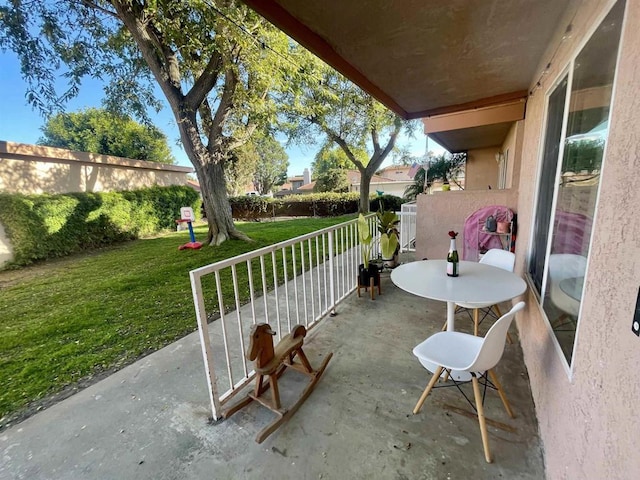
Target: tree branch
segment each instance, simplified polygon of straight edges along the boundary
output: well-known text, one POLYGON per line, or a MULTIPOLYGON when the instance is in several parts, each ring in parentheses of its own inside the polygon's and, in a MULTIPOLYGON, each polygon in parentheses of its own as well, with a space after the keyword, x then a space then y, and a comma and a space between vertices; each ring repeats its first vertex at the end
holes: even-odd
POLYGON ((227 67, 225 71, 225 81, 222 95, 212 121, 211 126, 208 132, 209 144, 209 151, 213 146, 212 140, 221 141, 222 139, 223 128, 226 119, 233 107, 233 99, 238 81, 238 79, 232 68, 227 67))
POLYGON ((100 6, 94 2, 89 0, 81 0, 81 3, 88 7, 89 8, 96 10, 107 15, 115 18, 120 19, 120 18, 117 13, 117 12, 112 11, 100 6))
POLYGON ((142 15, 134 10, 135 7, 140 7, 138 3, 122 0, 111 0, 119 18, 125 25, 133 37, 150 69, 175 112, 180 111, 183 97, 180 87, 180 76, 177 59, 174 52, 167 47, 163 47, 158 36, 159 34, 149 22, 142 22, 142 15))
POLYGON ((374 147, 374 152, 376 152, 376 153, 380 150, 379 137, 377 129, 375 127, 371 127, 371 134, 372 140, 374 147))
MULTIPOLYGON (((372 174, 378 169, 384 160, 388 155, 394 147, 398 136, 401 130, 402 126, 400 122, 395 122, 394 129, 390 136, 384 149, 381 151, 377 148, 369 163, 367 166, 367 170, 372 174)), ((376 137, 377 135, 377 131, 374 127, 371 132, 376 131, 376 137)))
POLYGON ((188 92, 185 97, 185 103, 189 106, 194 109, 203 102, 206 97, 215 85, 223 65, 221 54, 217 53, 210 59, 202 73, 188 92))
POLYGON ((349 147, 346 141, 335 132, 325 125, 322 125, 318 121, 313 122, 320 127, 327 135, 330 139, 336 143, 345 153, 351 162, 362 172, 366 170, 366 168, 355 156, 349 147))

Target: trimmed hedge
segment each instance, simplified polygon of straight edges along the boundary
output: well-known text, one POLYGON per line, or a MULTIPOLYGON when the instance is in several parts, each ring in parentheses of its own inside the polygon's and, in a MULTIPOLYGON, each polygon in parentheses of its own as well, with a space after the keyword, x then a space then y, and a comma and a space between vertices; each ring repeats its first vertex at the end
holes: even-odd
POLYGON ((55 195, 40 195, 0 194, 0 220, 14 249, 14 260, 9 266, 26 265, 38 260, 64 256, 72 253, 101 247, 155 233, 161 230, 173 229, 181 207, 190 206, 199 214, 200 197, 196 191, 186 186, 155 187, 135 191, 92 193, 74 193, 55 195))
POLYGON ((377 196, 371 199, 370 204, 370 211, 375 212, 381 210, 385 211, 390 210, 396 212, 400 212, 402 203, 403 204, 407 202, 403 198, 392 195, 385 194, 381 196, 377 196))
MULTIPOLYGON (((281 198, 275 198, 251 196, 233 197, 230 201, 234 218, 252 220, 282 216, 313 216, 324 217, 358 213, 359 193, 352 192, 350 193, 319 193, 289 196, 281 198)), ((381 202, 385 210, 399 211, 404 199, 391 195, 371 196, 370 211, 378 211, 381 202)))

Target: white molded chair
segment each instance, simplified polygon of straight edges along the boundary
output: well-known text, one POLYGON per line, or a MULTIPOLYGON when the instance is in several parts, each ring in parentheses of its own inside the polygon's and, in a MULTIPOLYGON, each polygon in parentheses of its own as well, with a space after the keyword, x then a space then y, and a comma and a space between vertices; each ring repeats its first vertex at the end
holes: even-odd
POLYGON ((525 302, 519 302, 507 313, 498 319, 489 330, 484 338, 460 332, 439 332, 428 338, 413 349, 414 354, 427 369, 429 364, 438 366, 430 381, 423 392, 413 411, 414 415, 418 413, 427 397, 444 369, 450 375, 452 370, 466 372, 471 374, 477 414, 480 427, 485 456, 488 463, 492 461, 488 443, 488 437, 481 395, 478 378, 482 378, 484 387, 490 386, 496 389, 509 416, 514 417, 511 408, 493 369, 503 355, 507 331, 516 313, 524 308, 525 302), (491 381, 487 380, 487 373, 491 381))
POLYGON ((577 318, 579 313, 580 301, 573 298, 563 291, 560 287, 560 282, 565 279, 584 276, 587 264, 587 258, 583 256, 574 254, 550 254, 549 259, 548 275, 549 281, 549 293, 550 299, 555 306, 564 312, 556 321, 561 323, 568 316, 577 318))
MULTIPOLYGON (((510 272, 514 272, 515 260, 515 254, 509 251, 498 249, 489 249, 479 262, 480 263, 493 266, 510 272)), ((474 335, 478 336, 478 329, 480 321, 479 314, 481 309, 488 308, 489 312, 484 315, 492 315, 491 310, 495 310, 496 315, 495 318, 499 318, 502 315, 498 306, 494 304, 463 304, 456 304, 456 311, 458 307, 466 309, 473 310, 474 331, 474 335)), ((509 343, 513 343, 510 336, 507 332, 507 336, 509 343)), ((446 330, 447 323, 445 322, 442 331, 446 330)))

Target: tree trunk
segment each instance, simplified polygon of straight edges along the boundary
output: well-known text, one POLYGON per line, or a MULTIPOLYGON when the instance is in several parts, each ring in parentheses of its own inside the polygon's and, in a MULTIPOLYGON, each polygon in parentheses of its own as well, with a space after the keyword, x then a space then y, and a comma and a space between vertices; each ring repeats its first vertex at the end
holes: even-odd
MULTIPOLYGON (((236 229, 233 221, 231 209, 227 195, 226 184, 222 160, 214 161, 207 159, 209 161, 198 162, 199 164, 196 169, 197 176, 201 186, 201 192, 206 216, 208 224, 208 234, 206 242, 213 247, 221 244, 226 240, 232 238, 250 241, 249 237, 236 229)), ((197 162, 192 162, 195 166, 197 162)))
POLYGON ((370 201, 369 197, 370 193, 370 183, 372 175, 367 173, 366 169, 360 171, 361 176, 360 183, 359 213, 365 214, 369 213, 370 209, 370 201))

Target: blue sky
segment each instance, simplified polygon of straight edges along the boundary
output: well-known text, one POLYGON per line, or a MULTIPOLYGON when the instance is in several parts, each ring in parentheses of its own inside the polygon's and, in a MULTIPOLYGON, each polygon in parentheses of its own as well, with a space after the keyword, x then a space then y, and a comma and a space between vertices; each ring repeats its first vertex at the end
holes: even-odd
MULTIPOLYGON (((27 103, 25 96, 26 84, 21 77, 19 63, 16 56, 11 52, 0 52, 0 91, 2 95, 0 102, 0 140, 31 144, 35 144, 42 134, 41 129, 45 119, 27 103)), ((181 146, 177 142, 179 135, 172 113, 167 106, 153 118, 155 125, 164 132, 178 164, 185 166, 192 166, 181 146)), ((87 78, 81 87, 80 94, 66 105, 66 111, 71 112, 90 107, 100 107, 103 93, 101 82, 87 78)), ((320 145, 286 147, 289 158, 289 176, 302 174, 305 167, 309 167, 320 145)), ((398 145, 407 148, 414 156, 424 155, 426 138, 421 131, 417 131, 414 138, 403 137, 399 139, 398 145)), ((436 144, 429 143, 429 149, 436 150, 440 147, 436 144)), ((390 157, 383 165, 391 164, 390 157)))

